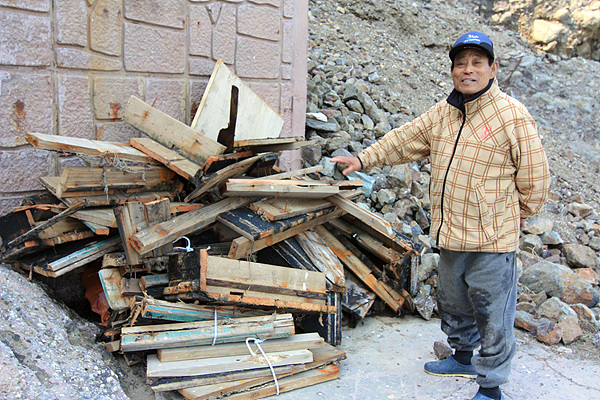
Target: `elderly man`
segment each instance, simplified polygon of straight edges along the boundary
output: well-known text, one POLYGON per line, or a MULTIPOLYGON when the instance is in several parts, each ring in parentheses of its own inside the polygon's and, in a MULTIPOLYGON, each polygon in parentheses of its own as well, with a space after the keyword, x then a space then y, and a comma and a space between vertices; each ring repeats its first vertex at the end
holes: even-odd
POLYGON ((440 252, 437 299, 442 328, 455 352, 450 358, 426 363, 424 367, 427 374, 476 378, 480 388, 473 400, 503 399, 499 386, 507 381, 516 346, 513 329, 516 304, 517 281, 515 264, 520 228, 525 218, 540 211, 546 199, 550 182, 547 160, 539 138, 534 120, 522 104, 500 90, 496 78, 498 64, 495 60, 492 40, 480 32, 468 32, 456 41, 449 53, 454 89, 445 101, 441 101, 415 120, 389 132, 380 140, 354 157, 334 157, 331 161, 346 164, 344 174, 377 166, 401 164, 427 157, 431 160, 430 194, 432 211, 431 236, 435 239, 440 252), (473 355, 474 350, 479 347, 478 353, 473 355))

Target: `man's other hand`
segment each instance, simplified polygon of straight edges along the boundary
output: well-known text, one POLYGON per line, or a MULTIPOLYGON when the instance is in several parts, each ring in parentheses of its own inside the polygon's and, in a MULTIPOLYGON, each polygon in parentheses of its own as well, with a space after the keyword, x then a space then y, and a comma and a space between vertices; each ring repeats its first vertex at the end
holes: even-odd
POLYGON ((335 156, 329 161, 341 164, 345 164, 346 168, 341 172, 345 175, 349 174, 356 171, 360 171, 362 167, 361 163, 358 157, 342 156, 335 156))

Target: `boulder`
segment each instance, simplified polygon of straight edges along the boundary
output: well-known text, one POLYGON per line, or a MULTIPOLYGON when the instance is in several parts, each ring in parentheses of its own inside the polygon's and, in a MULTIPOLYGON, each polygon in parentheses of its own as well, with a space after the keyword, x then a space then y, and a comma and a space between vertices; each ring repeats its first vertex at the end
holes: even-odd
POLYGON ((426 253, 421 256, 421 261, 418 267, 418 281, 420 282, 424 281, 430 277, 432 271, 438 267, 440 255, 436 253, 426 253))
POLYGON ((593 249, 587 246, 578 244, 565 244, 562 248, 563 253, 569 265, 574 268, 592 268, 598 271, 598 257, 593 249))
POLYGON ((569 344, 583 335, 583 331, 579 324, 577 316, 569 315, 564 315, 559 319, 558 325, 562 333, 562 340, 564 344, 569 344))
POLYGON ((535 264, 524 270, 519 280, 519 282, 535 292, 543 292, 549 296, 554 296, 559 298, 567 304, 583 303, 592 308, 599 300, 599 294, 590 284, 566 266, 548 262, 543 260, 535 264))
POLYGON ((542 233, 540 237, 544 245, 553 245, 555 246, 563 244, 563 241, 559 233, 554 231, 550 231, 548 232, 542 233))
POLYGON ((542 241, 538 235, 534 234, 529 234, 522 236, 519 240, 519 248, 523 251, 525 251, 539 255, 541 255, 543 250, 543 245, 542 241))
POLYGON ((554 222, 550 218, 538 217, 536 218, 528 218, 523 229, 524 232, 530 234, 540 235, 547 232, 552 231, 554 222))
POLYGON ((576 317, 577 315, 573 309, 567 304, 555 297, 551 297, 538 306, 535 312, 535 317, 544 317, 549 319, 557 323, 562 317, 567 315, 576 317))
POLYGON ((570 307, 574 310, 578 317, 579 323, 582 329, 588 332, 593 333, 597 332, 600 328, 600 323, 592 310, 583 304, 575 304, 570 307))
POLYGON ((549 321, 540 324, 536 326, 535 330, 531 332, 538 340, 542 342, 547 344, 552 345, 556 344, 560 342, 562 338, 562 331, 560 326, 556 323, 549 321))
POLYGON ((388 175, 388 181, 392 187, 397 187, 410 189, 412 185, 412 173, 409 168, 407 164, 393 166, 388 175))

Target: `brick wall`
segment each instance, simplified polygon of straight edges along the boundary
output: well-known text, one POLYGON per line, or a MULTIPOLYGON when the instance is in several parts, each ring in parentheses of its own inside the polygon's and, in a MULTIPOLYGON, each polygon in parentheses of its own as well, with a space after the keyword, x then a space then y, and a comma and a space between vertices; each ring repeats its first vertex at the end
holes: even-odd
MULTIPOLYGON (((192 120, 216 60, 223 59, 227 65, 285 119, 282 136, 303 136, 306 87, 307 0, 0 0, 0 216, 19 203, 22 196, 42 189, 37 177, 59 174, 62 165, 77 163, 78 159, 34 149, 25 142, 24 133, 35 132, 120 142, 124 142, 140 133, 119 120, 120 114, 130 95, 135 95, 188 125, 192 120)), ((299 167, 299 160, 288 155, 282 167, 293 168, 299 167)))

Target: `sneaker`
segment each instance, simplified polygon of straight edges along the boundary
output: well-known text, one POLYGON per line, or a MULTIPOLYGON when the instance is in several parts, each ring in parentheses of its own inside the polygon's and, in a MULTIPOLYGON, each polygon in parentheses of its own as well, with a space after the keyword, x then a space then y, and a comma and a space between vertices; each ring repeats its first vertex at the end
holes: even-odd
MULTIPOLYGON (((480 393, 478 393, 470 400, 492 400, 491 398, 484 395, 480 393)), ((504 397, 501 393, 501 400, 504 400, 504 397)))
MULTIPOLYGON (((425 363, 424 368, 425 372, 433 375, 440 376, 454 377, 475 378, 477 377, 477 373, 472 365, 465 365, 458 363, 451 355, 449 358, 439 361, 434 361, 425 363)), ((486 400, 485 396, 485 397, 473 399, 474 400, 486 400)))

